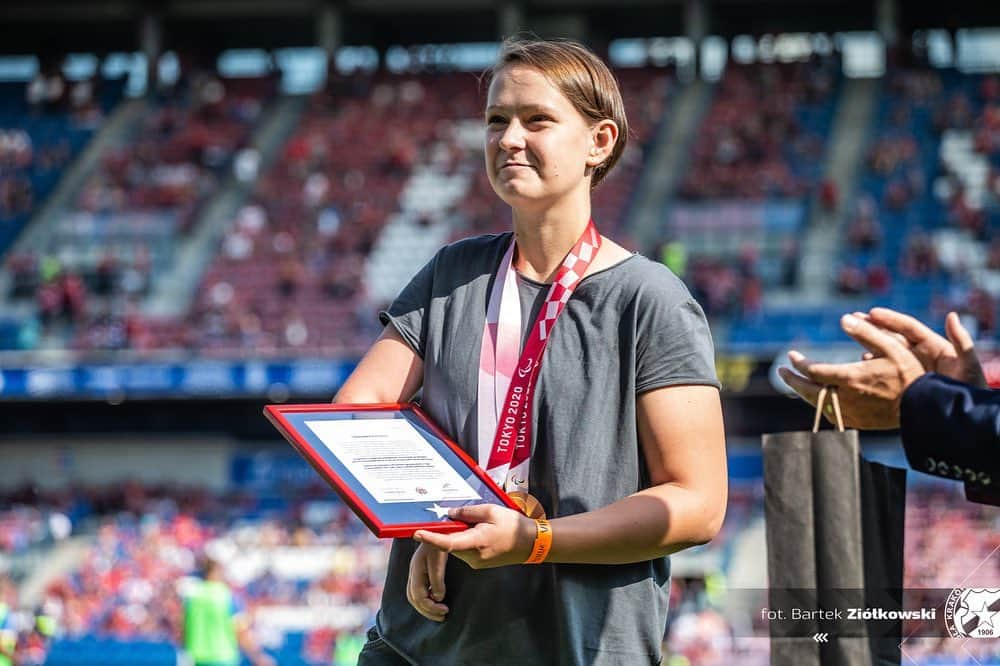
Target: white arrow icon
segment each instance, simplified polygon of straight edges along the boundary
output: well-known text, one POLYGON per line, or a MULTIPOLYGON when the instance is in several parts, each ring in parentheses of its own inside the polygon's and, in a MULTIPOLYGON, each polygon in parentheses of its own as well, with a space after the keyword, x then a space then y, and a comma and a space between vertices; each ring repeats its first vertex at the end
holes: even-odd
POLYGON ((813 636, 813 640, 819 643, 824 643, 828 642, 828 633, 818 633, 813 636))

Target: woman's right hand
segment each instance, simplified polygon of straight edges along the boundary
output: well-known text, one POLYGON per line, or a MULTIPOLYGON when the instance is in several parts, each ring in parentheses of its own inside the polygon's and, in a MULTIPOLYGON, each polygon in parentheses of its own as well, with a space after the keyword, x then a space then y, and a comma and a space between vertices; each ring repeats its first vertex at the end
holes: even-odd
POLYGON ((448 553, 427 544, 419 544, 411 560, 407 585, 407 600, 423 616, 432 621, 443 622, 449 610, 442 602, 445 595, 445 570, 448 553))

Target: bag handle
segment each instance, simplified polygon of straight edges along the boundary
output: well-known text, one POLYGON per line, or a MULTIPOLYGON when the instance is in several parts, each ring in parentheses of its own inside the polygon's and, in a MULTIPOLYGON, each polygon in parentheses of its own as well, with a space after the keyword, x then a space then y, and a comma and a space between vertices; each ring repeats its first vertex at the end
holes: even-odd
POLYGON ((836 386, 823 386, 819 392, 812 432, 815 433, 819 431, 821 422, 822 413, 828 397, 831 404, 826 407, 832 406, 833 411, 838 432, 844 432, 845 430, 836 386))

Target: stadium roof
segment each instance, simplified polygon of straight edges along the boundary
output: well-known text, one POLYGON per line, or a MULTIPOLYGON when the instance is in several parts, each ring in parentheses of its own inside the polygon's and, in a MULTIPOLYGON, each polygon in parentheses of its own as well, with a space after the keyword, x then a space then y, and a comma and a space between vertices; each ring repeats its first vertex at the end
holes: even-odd
MULTIPOLYGON (((340 13, 343 43, 377 45, 489 41, 497 39, 500 7, 516 6, 523 16, 523 26, 545 36, 559 34, 565 24, 583 26, 587 40, 598 44, 616 37, 682 36, 685 0, 536 0, 518 3, 487 0, 343 0, 328 3, 321 0, 90 0, 8 0, 0 4, 1 53, 54 54, 83 51, 101 53, 138 49, 138 26, 143 16, 156 15, 162 19, 164 47, 214 52, 236 47, 307 46, 317 44, 317 18, 324 5, 333 7, 340 13)), ((708 3, 708 32, 724 36, 789 32, 828 32, 873 29, 876 2, 849 0, 726 0, 708 3)), ((916 3, 897 0, 902 34, 918 28, 954 28, 1000 24, 1000 3, 954 0, 944 3, 916 3)))

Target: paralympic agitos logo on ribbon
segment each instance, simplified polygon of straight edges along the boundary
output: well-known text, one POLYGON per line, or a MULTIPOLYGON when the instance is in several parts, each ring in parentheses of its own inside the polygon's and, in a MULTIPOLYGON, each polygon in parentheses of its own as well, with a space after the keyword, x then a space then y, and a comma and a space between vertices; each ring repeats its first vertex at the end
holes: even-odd
POLYGON ((1000 635, 1000 602, 1000 589, 984 588, 955 588, 950 592, 945 605, 945 624, 950 636, 954 638, 962 637, 971 638, 994 638, 1000 635))

